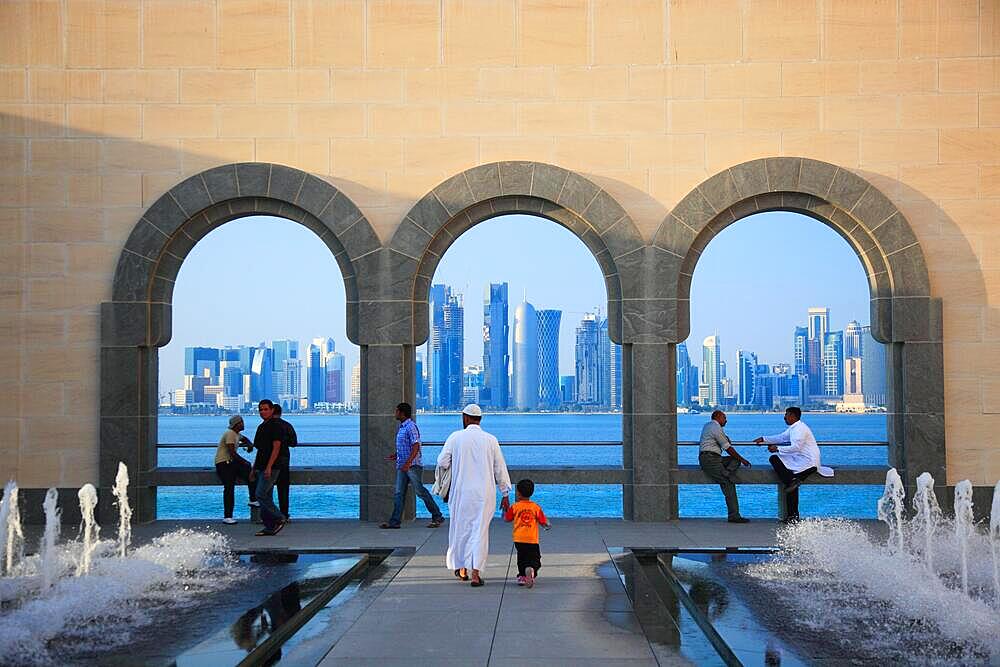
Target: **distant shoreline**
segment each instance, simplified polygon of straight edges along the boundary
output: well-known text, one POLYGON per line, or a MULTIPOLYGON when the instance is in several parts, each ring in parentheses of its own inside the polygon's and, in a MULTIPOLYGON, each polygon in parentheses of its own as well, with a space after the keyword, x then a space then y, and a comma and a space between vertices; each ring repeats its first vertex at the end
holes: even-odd
MULTIPOLYGON (((500 411, 494 412, 486 410, 483 416, 612 416, 616 415, 621 416, 621 412, 598 411, 576 412, 530 412, 500 411)), ((254 416, 255 412, 182 413, 177 413, 161 411, 157 416, 180 417, 207 417, 216 418, 233 414, 238 414, 246 416, 254 416)), ((300 416, 360 416, 360 412, 293 412, 289 411, 283 415, 288 418, 292 418, 300 416)), ((860 414, 885 415, 885 412, 858 413, 842 412, 831 411, 803 411, 803 415, 825 415, 856 416, 860 414)), ((730 416, 747 415, 784 415, 784 411, 729 411, 725 413, 730 416)), ((451 412, 417 412, 416 417, 435 416, 449 416, 456 417, 461 414, 458 410, 451 412)), ((691 415, 704 416, 707 420, 711 414, 710 410, 700 412, 678 412, 677 415, 691 415)))

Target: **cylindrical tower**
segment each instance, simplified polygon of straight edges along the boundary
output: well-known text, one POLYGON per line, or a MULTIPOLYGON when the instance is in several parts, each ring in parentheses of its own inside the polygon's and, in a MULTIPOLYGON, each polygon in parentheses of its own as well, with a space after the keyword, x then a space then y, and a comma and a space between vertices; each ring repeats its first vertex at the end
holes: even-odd
POLYGON ((533 306, 525 301, 517 306, 514 317, 513 364, 514 406, 519 410, 531 410, 537 408, 539 395, 538 353, 538 325, 536 312, 533 306))

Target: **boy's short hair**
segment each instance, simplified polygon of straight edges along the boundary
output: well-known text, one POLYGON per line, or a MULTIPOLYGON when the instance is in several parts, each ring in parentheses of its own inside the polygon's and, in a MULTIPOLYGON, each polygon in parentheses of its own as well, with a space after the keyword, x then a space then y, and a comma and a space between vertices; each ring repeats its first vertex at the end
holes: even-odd
POLYGON ((523 479, 518 481, 516 485, 517 492, 524 498, 530 498, 533 494, 535 485, 531 479, 523 479))

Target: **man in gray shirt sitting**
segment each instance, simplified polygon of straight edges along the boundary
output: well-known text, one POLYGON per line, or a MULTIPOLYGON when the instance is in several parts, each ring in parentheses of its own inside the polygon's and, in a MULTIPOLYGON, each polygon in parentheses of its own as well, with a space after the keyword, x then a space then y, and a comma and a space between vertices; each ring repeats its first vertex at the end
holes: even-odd
POLYGON ((715 410, 711 415, 710 421, 703 427, 699 445, 699 466, 711 480, 718 483, 724 495, 727 508, 728 521, 732 523, 748 523, 749 519, 741 517, 734 479, 741 464, 750 467, 750 462, 741 456, 735 449, 724 431, 728 419, 722 410, 715 410), (729 454, 725 457, 721 456, 724 449, 729 454))

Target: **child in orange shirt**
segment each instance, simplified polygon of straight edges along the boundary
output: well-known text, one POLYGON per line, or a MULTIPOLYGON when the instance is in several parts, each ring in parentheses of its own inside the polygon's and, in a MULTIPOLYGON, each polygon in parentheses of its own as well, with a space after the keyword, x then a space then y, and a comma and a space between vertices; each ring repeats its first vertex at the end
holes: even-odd
POLYGON ((547 531, 551 526, 540 506, 530 500, 534 490, 534 483, 529 479, 523 479, 516 484, 516 502, 504 512, 504 521, 513 522, 513 540, 517 553, 518 575, 517 580, 519 586, 533 587, 535 578, 541 566, 538 525, 543 525, 547 531))

